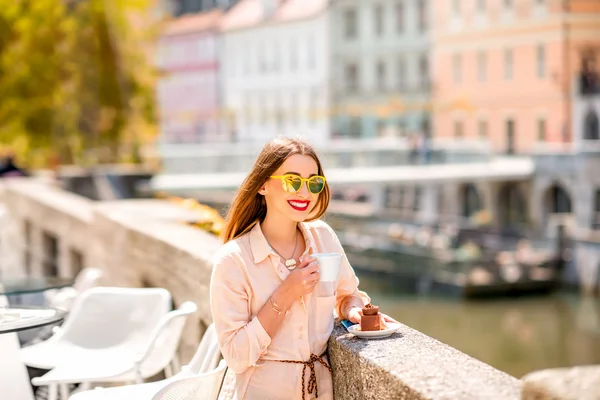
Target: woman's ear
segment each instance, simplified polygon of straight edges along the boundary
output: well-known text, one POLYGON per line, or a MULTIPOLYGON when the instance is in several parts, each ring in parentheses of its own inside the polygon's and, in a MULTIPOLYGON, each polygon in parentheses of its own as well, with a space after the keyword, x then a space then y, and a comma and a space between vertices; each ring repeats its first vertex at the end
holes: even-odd
POLYGON ((263 184, 258 191, 259 194, 264 196, 265 195, 267 194, 266 184, 263 184))

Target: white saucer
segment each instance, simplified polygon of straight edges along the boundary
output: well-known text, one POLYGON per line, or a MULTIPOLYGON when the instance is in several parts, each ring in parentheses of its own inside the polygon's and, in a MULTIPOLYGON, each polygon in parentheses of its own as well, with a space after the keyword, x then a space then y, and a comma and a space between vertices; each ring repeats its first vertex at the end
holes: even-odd
POLYGON ((387 327, 386 329, 377 331, 360 331, 360 324, 353 325, 348 328, 348 331, 356 336, 363 338, 372 339, 377 339, 384 338, 388 337, 397 331, 401 326, 400 324, 388 322, 386 323, 387 327))

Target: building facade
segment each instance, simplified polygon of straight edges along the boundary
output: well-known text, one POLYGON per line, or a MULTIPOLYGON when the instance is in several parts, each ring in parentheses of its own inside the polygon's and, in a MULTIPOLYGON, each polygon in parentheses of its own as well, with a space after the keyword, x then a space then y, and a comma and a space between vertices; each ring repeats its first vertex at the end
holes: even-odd
POLYGON ((331 4, 332 76, 332 101, 335 106, 332 111, 333 131, 336 136, 359 138, 385 136, 400 136, 410 133, 429 131, 430 92, 429 7, 431 1, 423 0, 340 0, 331 4))
POLYGON ((568 1, 550 0, 453 0, 437 3, 433 15, 435 28, 432 51, 433 63, 434 129, 436 136, 451 138, 477 138, 490 141, 495 152, 510 153, 529 153, 540 144, 569 144, 573 141, 572 122, 572 78, 579 67, 581 51, 598 43, 600 35, 600 2, 592 0, 572 0, 568 1))
POLYGON ((224 71, 222 77, 222 85, 227 125, 234 140, 238 142, 263 142, 277 135, 302 136, 316 144, 326 142, 329 137, 329 121, 326 117, 326 111, 329 107, 329 48, 327 6, 327 0, 242 0, 225 15, 222 25, 224 71))
POLYGON ((212 11, 186 15, 169 22, 159 39, 157 51, 157 65, 162 75, 157 86, 157 96, 162 143, 174 144, 179 143, 201 143, 227 140, 226 131, 222 128, 220 120, 219 53, 219 24, 222 17, 222 10, 216 9, 212 11))

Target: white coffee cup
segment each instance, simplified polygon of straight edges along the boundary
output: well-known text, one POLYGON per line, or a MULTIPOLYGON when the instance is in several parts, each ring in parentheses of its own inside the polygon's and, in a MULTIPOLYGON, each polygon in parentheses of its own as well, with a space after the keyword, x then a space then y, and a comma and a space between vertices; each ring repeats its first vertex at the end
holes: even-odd
POLYGON ((337 281, 341 267, 342 261, 342 253, 315 253, 310 256, 315 258, 318 264, 319 264, 320 282, 332 282, 337 281))

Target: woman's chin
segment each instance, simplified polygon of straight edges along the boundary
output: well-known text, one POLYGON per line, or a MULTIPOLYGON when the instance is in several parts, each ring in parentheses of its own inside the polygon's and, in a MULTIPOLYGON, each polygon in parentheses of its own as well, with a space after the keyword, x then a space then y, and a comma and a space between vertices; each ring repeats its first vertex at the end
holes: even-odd
POLYGON ((292 215, 290 215, 291 220, 295 222, 302 222, 306 221, 309 217, 310 216, 308 212, 300 214, 301 213, 295 213, 292 215))

